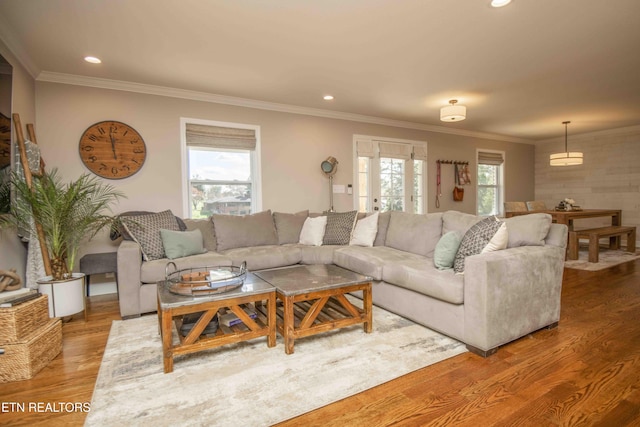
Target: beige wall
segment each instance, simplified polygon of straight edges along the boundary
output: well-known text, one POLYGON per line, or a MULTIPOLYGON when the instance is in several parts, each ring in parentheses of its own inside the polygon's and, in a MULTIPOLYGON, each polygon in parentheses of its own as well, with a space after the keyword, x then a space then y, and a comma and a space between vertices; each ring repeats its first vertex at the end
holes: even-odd
MULTIPOLYGON (((583 208, 622 209, 623 225, 640 227, 640 126, 572 136, 569 129, 568 146, 570 151, 582 151, 584 155, 584 165, 564 167, 550 167, 549 162, 549 154, 564 151, 564 137, 549 141, 539 143, 536 147, 535 174, 535 191, 536 199, 544 200, 550 208, 565 198, 572 198, 583 208)), ((589 227, 608 223, 607 219, 582 220, 576 227, 589 227)))
MULTIPOLYGON (((328 181, 320 171, 319 164, 330 154, 341 162, 333 184, 353 184, 352 140, 354 134, 427 141, 429 160, 428 212, 435 212, 435 159, 469 160, 475 169, 476 148, 506 151, 507 199, 527 199, 533 197, 533 145, 512 143, 348 121, 151 95, 46 82, 37 82, 37 101, 38 132, 42 153, 49 167, 58 167, 65 178, 71 179, 87 171, 79 158, 78 142, 85 129, 95 122, 106 120, 118 120, 131 125, 141 133, 147 146, 147 159, 142 169, 129 179, 109 181, 129 196, 115 208, 116 212, 141 209, 154 211, 169 209, 182 216, 180 117, 260 125, 261 129, 262 209, 290 212, 306 209, 321 211, 328 208, 328 181)), ((475 184, 467 189, 463 203, 452 202, 453 175, 451 175, 443 185, 443 201, 439 211, 454 209, 475 213, 475 184)), ((353 209, 353 196, 337 193, 333 198, 336 211, 353 209)), ((89 250, 114 250, 105 237, 100 237, 89 250)))
MULTIPOLYGON (((23 124, 30 123, 35 123, 35 84, 34 80, 8 49, 0 39, 0 54, 13 66, 12 83, 12 113, 19 113, 23 124)), ((8 269, 15 268, 21 277, 24 283, 26 259, 26 251, 24 246, 13 231, 9 230, 0 230, 0 269, 8 269)))

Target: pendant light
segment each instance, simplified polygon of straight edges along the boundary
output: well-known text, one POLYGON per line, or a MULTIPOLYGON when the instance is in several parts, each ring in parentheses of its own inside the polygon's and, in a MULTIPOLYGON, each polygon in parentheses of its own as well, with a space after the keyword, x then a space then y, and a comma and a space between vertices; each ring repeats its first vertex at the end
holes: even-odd
POLYGON ((566 166, 579 165, 583 164, 583 152, 568 152, 567 133, 567 125, 572 122, 568 121, 561 122, 565 125, 565 152, 552 154, 550 156, 550 166, 566 166))
POLYGON ((458 102, 455 98, 449 101, 450 106, 442 107, 441 109, 440 116, 440 120, 446 122, 463 121, 466 117, 466 107, 461 105, 456 106, 455 104, 458 102))

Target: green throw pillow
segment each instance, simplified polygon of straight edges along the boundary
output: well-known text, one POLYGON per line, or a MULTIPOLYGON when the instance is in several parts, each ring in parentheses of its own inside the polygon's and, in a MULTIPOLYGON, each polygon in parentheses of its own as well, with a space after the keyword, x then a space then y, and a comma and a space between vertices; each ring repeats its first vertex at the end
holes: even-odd
POLYGON ((191 255, 201 254, 207 251, 206 250, 203 245, 203 237, 201 231, 197 229, 189 231, 176 231, 161 229, 160 233, 165 253, 167 258, 172 259, 179 258, 191 255))
POLYGON ((434 256, 434 263, 436 267, 441 270, 449 269, 453 268, 454 260, 462 239, 462 237, 460 233, 456 231, 451 231, 444 234, 439 240, 435 247, 434 256))

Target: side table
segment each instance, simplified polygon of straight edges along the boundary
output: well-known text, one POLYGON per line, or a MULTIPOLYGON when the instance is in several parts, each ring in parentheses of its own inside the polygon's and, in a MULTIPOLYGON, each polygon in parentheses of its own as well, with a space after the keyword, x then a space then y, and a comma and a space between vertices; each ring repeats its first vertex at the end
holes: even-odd
POLYGON ((80 272, 84 273, 86 278, 86 295, 89 296, 90 276, 93 274, 116 273, 116 287, 117 285, 117 252, 107 252, 105 253, 86 254, 80 259, 79 266, 80 272))

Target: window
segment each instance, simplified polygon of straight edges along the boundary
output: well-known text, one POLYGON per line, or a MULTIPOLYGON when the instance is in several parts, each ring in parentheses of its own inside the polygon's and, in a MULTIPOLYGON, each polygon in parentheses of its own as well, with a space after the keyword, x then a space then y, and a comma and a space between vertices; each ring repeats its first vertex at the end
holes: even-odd
POLYGON ((477 156, 477 173, 478 179, 477 192, 477 214, 481 216, 498 215, 502 215, 503 197, 503 176, 504 152, 478 151, 477 156))
POLYGON ((260 187, 258 179, 259 161, 258 149, 259 127, 255 126, 188 119, 183 119, 185 150, 184 186, 186 205, 184 209, 190 218, 205 218, 213 214, 243 215, 260 211, 260 187))
POLYGON ((354 140, 355 157, 357 161, 357 194, 355 198, 355 208, 362 212, 377 211, 388 211, 393 210, 420 213, 424 213, 424 192, 426 177, 425 169, 426 151, 426 144, 421 142, 375 138, 355 135, 354 140))

